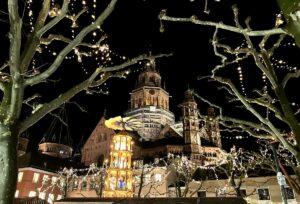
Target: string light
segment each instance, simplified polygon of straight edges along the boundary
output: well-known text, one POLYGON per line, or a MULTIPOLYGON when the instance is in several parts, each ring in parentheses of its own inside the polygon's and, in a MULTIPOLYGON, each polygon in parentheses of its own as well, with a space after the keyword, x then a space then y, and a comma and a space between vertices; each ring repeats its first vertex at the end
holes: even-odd
MULTIPOLYGON (((239 81, 242 92, 245 97, 247 97, 246 91, 245 90, 244 79, 242 67, 239 62, 238 60, 237 62, 237 66, 238 64, 237 70, 239 81)), ((234 50, 237 50, 241 48, 246 44, 244 42, 234 50)), ((235 54, 237 60, 239 58, 238 54, 235 54)))
POLYGON ((280 69, 284 69, 290 72, 294 72, 298 70, 297 66, 293 66, 288 64, 284 59, 277 59, 274 57, 271 58, 272 63, 271 64, 275 67, 280 69))
MULTIPOLYGON (((107 40, 107 34, 98 26, 96 30, 92 31, 85 40, 85 43, 89 43, 93 46, 91 47, 78 46, 64 58, 67 60, 75 60, 79 63, 79 67, 85 75, 89 75, 94 71, 96 67, 103 66, 103 67, 112 66, 117 62, 121 63, 128 59, 126 56, 118 54, 112 51, 107 40), (88 56, 89 61, 84 61, 88 56), (91 66, 92 63, 96 66, 91 66), (88 66, 86 66, 87 62, 88 62, 88 66)), ((70 0, 66 23, 71 20, 70 26, 63 35, 67 38, 74 39, 82 27, 79 23, 78 19, 84 19, 86 25, 94 23, 98 14, 97 3, 100 2, 96 0, 90 1, 86 1, 70 0), (77 15, 83 11, 85 11, 77 20, 77 15)), ((37 55, 45 55, 50 58, 57 57, 60 52, 57 45, 60 41, 54 41, 49 44, 39 46, 37 50, 37 55)), ((33 9, 33 0, 27 0, 27 4, 25 10, 25 20, 27 20, 30 27, 30 32, 33 32, 35 18, 33 9)), ((42 57, 36 57, 35 55, 31 65, 31 70, 28 71, 28 75, 36 74, 40 71, 35 67, 43 67, 44 62, 42 57)), ((54 0, 50 0, 50 10, 48 14, 50 18, 56 17, 60 12, 61 2, 54 0)), ((102 89, 95 87, 99 92, 105 93, 109 93, 107 86, 102 89)))
POLYGON ((247 136, 238 135, 236 136, 221 136, 222 138, 232 140, 238 140, 247 139, 250 137, 246 135, 247 136))

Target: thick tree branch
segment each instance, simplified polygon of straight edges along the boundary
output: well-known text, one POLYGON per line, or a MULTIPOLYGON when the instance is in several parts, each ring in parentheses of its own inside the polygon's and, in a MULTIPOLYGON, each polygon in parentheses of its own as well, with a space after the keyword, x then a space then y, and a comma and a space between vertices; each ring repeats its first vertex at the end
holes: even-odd
MULTIPOLYGON (((132 59, 129 60, 119 65, 114 66, 110 67, 99 67, 98 69, 100 70, 99 74, 101 73, 112 72, 117 71, 125 67, 128 67, 135 64, 139 61, 147 59, 159 58, 164 57, 168 57, 172 55, 173 54, 161 54, 153 56, 145 55, 141 55, 132 59)), ((99 80, 101 84, 101 79, 98 80, 98 81, 94 81, 91 86, 94 87, 99 85, 98 82, 99 80)))
POLYGON ((296 44, 297 42, 298 47, 300 47, 300 25, 299 14, 300 10, 299 5, 299 0, 292 0, 288 1, 284 0, 277 0, 277 4, 278 4, 286 20, 286 25, 284 28, 284 30, 294 37, 296 44))
POLYGON ((258 36, 271 35, 284 34, 288 34, 287 32, 280 28, 275 28, 267 30, 260 30, 254 31, 247 29, 241 29, 234 26, 227 25, 222 23, 222 22, 217 23, 215 22, 201 20, 199 19, 195 16, 193 16, 189 18, 185 18, 173 17, 167 16, 165 10, 163 10, 159 16, 160 20, 168 21, 183 22, 189 22, 195 24, 206 26, 216 27, 214 28, 219 29, 220 29, 229 31, 241 34, 245 34, 249 36, 258 36))
MULTIPOLYGON (((42 105, 39 109, 32 114, 19 124, 19 132, 20 134, 33 125, 37 122, 48 113, 54 110, 70 99, 78 93, 85 89, 93 82, 88 79, 70 89, 66 92, 62 94, 58 97, 50 102, 42 105)), ((104 78, 103 76, 103 82, 112 76, 111 74, 107 74, 104 78)))
POLYGON ((23 95, 23 90, 22 79, 21 74, 19 69, 20 65, 21 36, 22 22, 20 18, 18 12, 18 0, 8 0, 8 6, 10 25, 9 37, 10 41, 9 58, 10 73, 12 81, 11 92, 11 97, 10 102, 9 113, 6 121, 5 122, 9 123, 15 119, 19 117, 21 110, 21 103, 23 95))
POLYGON ((52 0, 44 0, 42 8, 40 11, 35 24, 33 32, 29 34, 28 38, 21 56, 21 66, 20 71, 21 69, 23 74, 24 73, 27 71, 30 64, 36 52, 38 45, 39 47, 40 38, 38 37, 36 32, 41 29, 44 25, 47 18, 50 6, 50 1, 52 0))
MULTIPOLYGON (((54 41, 54 40, 59 41, 66 43, 68 43, 72 42, 72 39, 66 37, 62 35, 51 34, 46 38, 41 38, 41 39, 40 43, 44 45, 48 45, 54 41)), ((95 44, 81 42, 81 43, 78 44, 78 46, 82 46, 92 48, 99 48, 100 42, 95 44)))
POLYGON ((75 86, 55 99, 50 102, 45 104, 30 116, 23 121, 19 125, 19 132, 21 133, 34 124, 40 119, 48 113, 57 108, 64 103, 69 100, 78 93, 89 88, 89 87, 97 85, 98 86, 102 85, 106 81, 110 78, 115 77, 121 77, 125 74, 121 70, 123 69, 136 63, 140 60, 145 60, 145 59, 169 56, 171 56, 167 54, 159 54, 161 55, 151 56, 141 55, 120 65, 115 66, 106 68, 101 67, 97 68, 94 72, 89 78, 75 86), (101 73, 103 73, 101 79, 97 80, 95 85, 95 79, 101 73), (121 74, 117 72, 121 71, 121 74))
POLYGON ((68 6, 70 2, 70 0, 64 0, 63 3, 62 7, 58 15, 52 20, 44 26, 41 29, 37 30, 36 35, 38 38, 41 38, 43 35, 45 33, 53 27, 58 23, 64 18, 66 17, 68 10, 68 6))
POLYGON ((229 79, 225 79, 221 77, 216 77, 216 76, 212 78, 215 79, 217 81, 230 87, 231 89, 248 111, 250 111, 258 120, 264 124, 269 127, 273 134, 272 135, 278 139, 287 149, 295 155, 297 155, 297 151, 284 139, 279 131, 270 121, 266 119, 251 106, 247 101, 239 92, 234 85, 229 79))
POLYGON ((284 78, 281 83, 281 85, 283 88, 284 89, 291 78, 299 78, 300 76, 300 70, 298 70, 294 73, 290 73, 286 74, 284 78))

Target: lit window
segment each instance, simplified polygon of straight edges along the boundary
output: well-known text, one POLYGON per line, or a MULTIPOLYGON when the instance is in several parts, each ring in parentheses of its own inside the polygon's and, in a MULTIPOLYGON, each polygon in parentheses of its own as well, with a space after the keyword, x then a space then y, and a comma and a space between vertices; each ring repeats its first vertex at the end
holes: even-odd
POLYGON ((64 179, 60 179, 60 183, 59 181, 60 185, 60 187, 64 187, 65 185, 65 180, 64 179))
POLYGON ((43 178, 43 182, 48 182, 49 178, 49 176, 48 175, 44 175, 43 178))
POLYGON ((270 200, 270 198, 269 189, 267 188, 259 188, 257 189, 259 200, 270 200))
POLYGON ((78 188, 78 181, 76 180, 73 181, 72 190, 77 190, 78 188))
POLYGON ((35 197, 36 195, 36 191, 30 191, 29 193, 29 197, 35 197))
POLYGON ((160 174, 155 174, 155 182, 161 182, 162 178, 162 175, 160 174))
POLYGON ((56 184, 56 183, 58 179, 57 177, 53 176, 51 180, 51 184, 53 185, 56 184))
POLYGON ((126 150, 126 137, 122 137, 121 142, 120 150, 126 150))
POLYGON ((39 194, 39 198, 45 200, 46 194, 45 192, 40 192, 39 194))
POLYGON ((19 190, 16 190, 15 193, 15 197, 16 199, 19 195, 19 190))
POLYGON ((47 202, 51 204, 53 203, 54 199, 54 194, 50 194, 49 193, 47 202))
POLYGON ((37 183, 39 179, 39 173, 34 173, 33 176, 33 180, 32 181, 33 183, 37 183))
POLYGON ((146 175, 145 175, 143 179, 144 179, 144 184, 148 184, 150 181, 151 176, 152 175, 148 174, 146 175))
POLYGON ((226 195, 226 189, 224 188, 219 188, 217 189, 216 190, 216 197, 225 197, 226 195))
POLYGON ((23 177, 23 172, 19 172, 18 175, 18 182, 21 182, 23 177))

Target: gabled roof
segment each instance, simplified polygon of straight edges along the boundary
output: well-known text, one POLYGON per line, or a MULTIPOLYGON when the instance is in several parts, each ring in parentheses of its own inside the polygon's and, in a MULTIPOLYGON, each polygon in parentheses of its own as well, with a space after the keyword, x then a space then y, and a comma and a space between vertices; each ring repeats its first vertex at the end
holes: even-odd
POLYGON ((115 134, 116 134, 114 130, 107 127, 106 128, 105 121, 106 121, 105 117, 102 117, 98 123, 95 127, 93 131, 88 138, 84 144, 82 148, 82 149, 88 144, 90 140, 95 139, 96 139, 97 135, 97 133, 96 135, 97 131, 99 131, 99 129, 106 129, 113 132, 115 134))
POLYGON ((166 124, 160 132, 160 138, 163 138, 167 136, 168 135, 176 137, 183 137, 182 132, 179 131, 177 127, 178 124, 174 125, 171 125, 171 126, 167 124, 167 126, 166 124))

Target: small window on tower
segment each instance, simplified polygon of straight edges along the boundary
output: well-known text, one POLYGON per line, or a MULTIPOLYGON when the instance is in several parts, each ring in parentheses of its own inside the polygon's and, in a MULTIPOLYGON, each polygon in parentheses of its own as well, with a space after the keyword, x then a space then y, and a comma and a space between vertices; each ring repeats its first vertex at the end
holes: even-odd
POLYGON ((153 76, 150 77, 150 82, 155 83, 155 77, 153 76))

